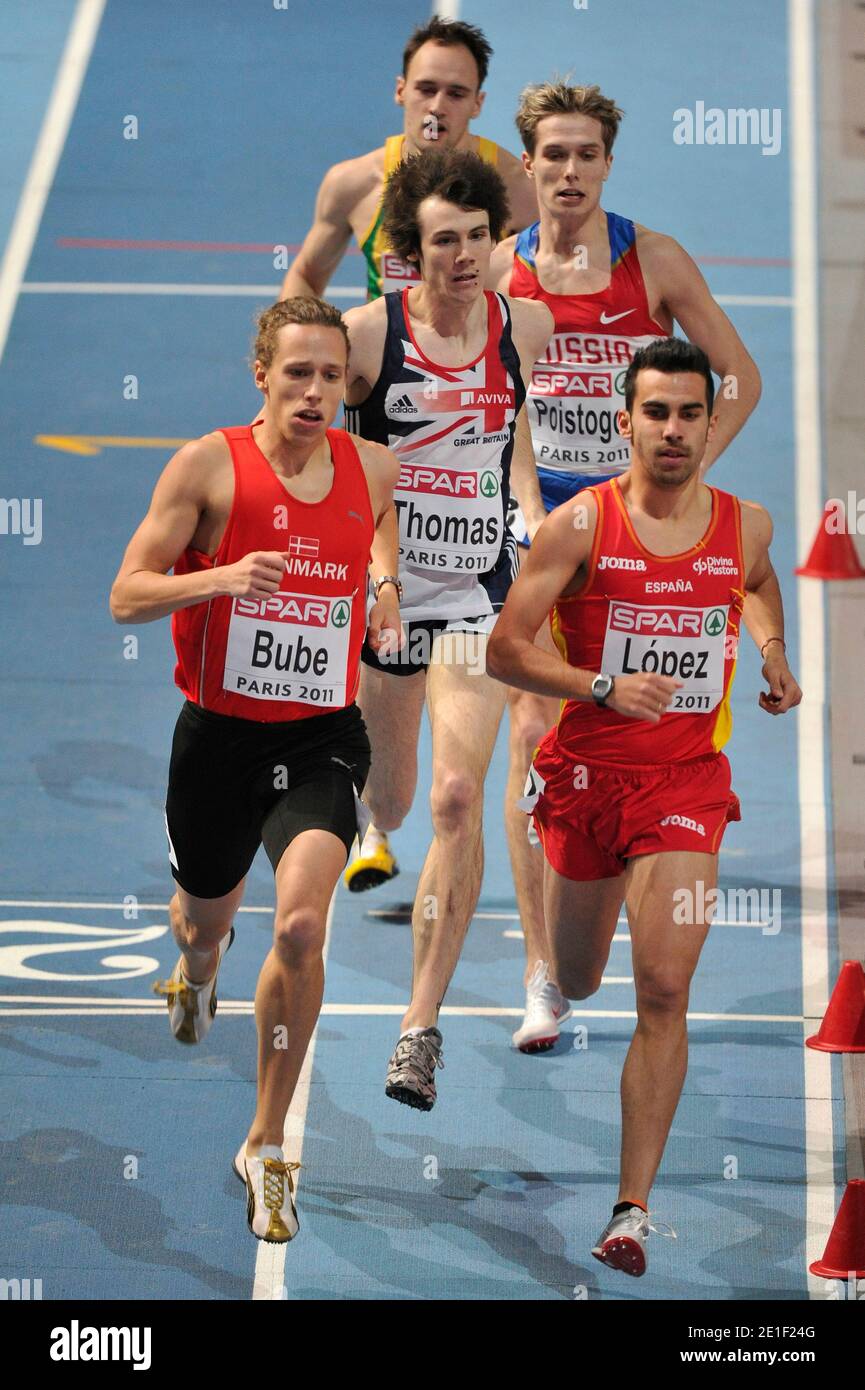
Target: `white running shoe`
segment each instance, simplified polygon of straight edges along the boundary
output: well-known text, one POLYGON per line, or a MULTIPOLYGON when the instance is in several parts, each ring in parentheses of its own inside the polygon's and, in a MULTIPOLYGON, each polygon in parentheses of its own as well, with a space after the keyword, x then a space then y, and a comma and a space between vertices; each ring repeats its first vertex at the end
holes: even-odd
POLYGON ((591 1253, 601 1262, 632 1276, 638 1277, 644 1274, 647 1267, 646 1240, 650 1232, 676 1238, 676 1232, 669 1226, 652 1224, 648 1213, 638 1206, 634 1205, 614 1216, 602 1233, 591 1253))
POLYGON ((553 1047, 559 1037, 559 1025, 571 1016, 570 1003, 549 978, 548 965, 543 961, 538 961, 526 987, 526 1010, 522 1026, 512 1036, 513 1043, 522 1053, 532 1053, 546 1051, 553 1047))
POLYGON ((171 1031, 177 1040, 186 1044, 196 1044, 203 1040, 210 1028, 217 1008, 216 983, 222 959, 233 942, 235 931, 233 926, 220 943, 217 968, 210 980, 200 985, 189 983, 183 974, 184 956, 180 957, 168 981, 156 981, 153 985, 153 992, 167 999, 171 1031))
POLYGON ((245 1142, 234 1159, 233 1172, 245 1182, 247 1190, 247 1220, 250 1231, 256 1238, 269 1243, 287 1243, 298 1233, 299 1223, 294 1202, 294 1185, 292 1174, 302 1166, 296 1162, 285 1162, 282 1149, 275 1146, 264 1146, 255 1157, 247 1157, 245 1142))

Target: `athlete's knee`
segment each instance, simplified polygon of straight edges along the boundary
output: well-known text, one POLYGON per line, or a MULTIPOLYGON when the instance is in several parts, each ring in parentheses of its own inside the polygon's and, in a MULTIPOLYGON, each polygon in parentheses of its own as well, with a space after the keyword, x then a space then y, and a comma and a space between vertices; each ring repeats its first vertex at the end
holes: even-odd
POLYGON ((509 741, 511 761, 518 759, 523 761, 527 770, 534 751, 547 733, 549 728, 534 700, 522 698, 511 701, 510 710, 510 734, 509 741))
POLYGON ((575 1001, 588 999, 598 991, 602 983, 604 964, 589 964, 582 966, 556 960, 554 956, 552 963, 553 975, 562 994, 567 998, 575 1001))
POLYGON ((363 798, 372 816, 374 824, 380 831, 391 832, 399 829, 411 809, 414 789, 394 783, 386 786, 368 783, 363 798))
POLYGON ((434 780, 430 800, 431 814, 436 833, 454 833, 468 828, 482 817, 483 784, 467 773, 450 769, 439 774, 434 780))
POLYGON ((195 921, 186 915, 181 907, 176 894, 169 904, 170 921, 175 939, 180 945, 202 952, 216 949, 229 929, 231 921, 203 924, 195 921))
POLYGON ((277 908, 274 927, 274 949, 278 958, 285 964, 295 968, 307 964, 322 956, 327 923, 320 913, 308 906, 277 908))
POLYGON ((690 978, 673 964, 667 965, 660 963, 651 967, 641 969, 635 972, 635 984, 638 1017, 646 1020, 669 1021, 683 1018, 687 1011, 689 996, 690 978))

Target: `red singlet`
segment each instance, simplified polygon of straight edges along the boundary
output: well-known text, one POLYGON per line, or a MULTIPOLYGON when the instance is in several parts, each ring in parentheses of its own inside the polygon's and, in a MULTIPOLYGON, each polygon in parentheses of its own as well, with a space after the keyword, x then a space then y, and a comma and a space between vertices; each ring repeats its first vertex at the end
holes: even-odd
POLYGON ((317 503, 302 502, 287 491, 253 438, 252 425, 221 430, 230 447, 234 470, 234 499, 223 537, 213 558, 190 547, 176 562, 174 573, 185 574, 234 563, 256 549, 289 552, 280 590, 264 599, 220 597, 175 612, 171 622, 177 657, 175 681, 189 700, 218 713, 265 722, 301 719, 352 704, 358 688, 360 652, 366 628, 367 572, 375 526, 367 483, 357 450, 345 430, 326 431, 335 471, 330 492, 317 503))

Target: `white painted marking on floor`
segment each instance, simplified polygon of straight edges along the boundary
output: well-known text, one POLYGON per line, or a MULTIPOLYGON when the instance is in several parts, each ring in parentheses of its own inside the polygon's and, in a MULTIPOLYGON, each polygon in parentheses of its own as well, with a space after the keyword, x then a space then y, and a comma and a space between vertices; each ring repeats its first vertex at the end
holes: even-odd
MULTIPOLYGON (((24 282, 20 287, 20 293, 52 295, 64 294, 138 296, 142 295, 171 296, 249 297, 263 299, 270 303, 276 300, 279 288, 276 284, 225 284, 190 282, 180 283, 154 282, 96 282, 75 281, 71 282, 24 282)), ((338 299, 360 301, 366 300, 366 289, 359 287, 328 286, 324 294, 329 301, 338 299)))
MULTIPOLYGON (((276 297, 279 287, 274 284, 223 284, 199 282, 102 282, 72 281, 68 282, 24 282, 20 287, 21 293, 54 295, 69 294, 100 295, 216 296, 228 296, 264 298, 272 302, 276 297)), ((775 308, 786 308, 794 306, 795 300, 789 296, 741 295, 713 295, 718 305, 775 308)), ((323 297, 329 300, 366 301, 367 291, 363 286, 338 286, 328 286, 323 297)))
MULTIPOLYGON (((817 230, 818 198, 815 145, 814 12, 811 0, 788 0, 789 60, 789 108, 792 125, 791 173, 793 284, 796 311, 793 317, 793 381, 797 555, 803 561, 823 511, 820 419, 817 230)), ((805 698, 796 712, 802 921, 802 997, 805 1016, 823 1016, 828 995, 828 967, 826 797, 824 733, 825 667, 824 591, 820 582, 799 577, 797 584, 800 659, 808 664, 802 675, 805 698)), ((834 1141, 831 1102, 808 1099, 805 1105, 806 1214, 805 1265, 821 1257, 834 1219, 834 1141)), ((830 1055, 803 1048, 806 1096, 830 1094, 830 1055)), ((808 1274, 810 1297, 825 1297, 825 1282, 808 1274)))
MULTIPOLYGON (((156 911, 167 912, 169 907, 167 902, 156 903, 126 902, 109 902, 74 900, 38 900, 0 899, 0 907, 84 909, 132 912, 133 908, 137 911, 156 911)), ((240 913, 273 914, 274 906, 249 906, 243 905, 236 910, 240 913)))
POLYGON ((28 173, 19 201, 0 269, 0 360, 3 355, 23 279, 77 103, 105 6, 105 0, 79 0, 69 31, 28 173))
MULTIPOLYGON (((165 1008, 164 1001, 143 999, 135 1001, 105 1000, 98 1006, 67 1007, 67 1002, 58 996, 56 1006, 0 1007, 0 1016, 151 1016, 165 1008)), ((689 1012, 687 1016, 691 1021, 777 1023, 804 1024, 812 1032, 819 1019, 806 1019, 800 1015, 719 1013, 689 1012)), ((343 1017, 401 1017, 405 1012, 408 1004, 352 1004, 324 1003, 320 1016, 343 1017)), ((443 1006, 441 1016, 461 1017, 520 1018, 525 1012, 523 1004, 515 1007, 483 1006, 443 1006)), ((219 998, 219 1016, 246 1016, 254 1013, 254 1001, 233 1001, 219 998)), ((573 1009, 571 1017, 637 1019, 636 1011, 573 1009)), ((28 996, 3 996, 19 1003, 28 996)))

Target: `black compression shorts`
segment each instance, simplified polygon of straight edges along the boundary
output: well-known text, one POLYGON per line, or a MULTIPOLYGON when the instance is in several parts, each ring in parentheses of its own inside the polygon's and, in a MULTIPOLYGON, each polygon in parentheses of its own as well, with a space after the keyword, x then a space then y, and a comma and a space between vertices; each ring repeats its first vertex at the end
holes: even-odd
POLYGON ((324 828, 343 840, 347 855, 357 832, 355 794, 361 794, 369 771, 370 749, 365 727, 357 705, 300 720, 266 723, 218 714, 187 701, 180 712, 174 734, 165 811, 172 875, 193 897, 214 898, 228 894, 247 873, 262 842, 275 871, 288 844, 303 830, 324 828))

